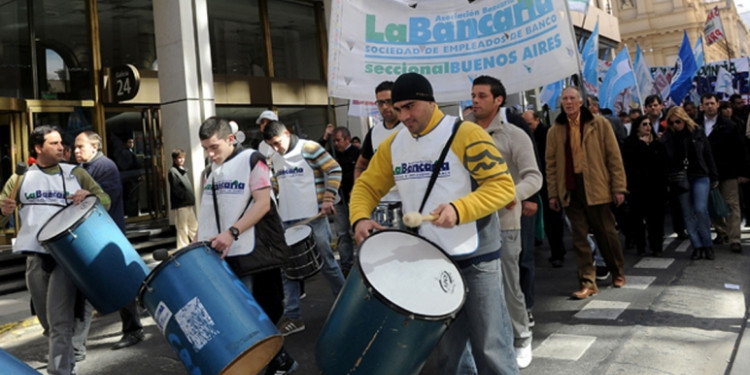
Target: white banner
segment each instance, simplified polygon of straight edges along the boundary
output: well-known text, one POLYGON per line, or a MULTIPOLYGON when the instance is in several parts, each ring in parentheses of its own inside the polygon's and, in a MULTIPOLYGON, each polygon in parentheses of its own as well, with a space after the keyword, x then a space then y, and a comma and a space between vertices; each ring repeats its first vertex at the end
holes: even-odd
POLYGON ((714 43, 719 41, 725 37, 725 35, 721 19, 720 18, 718 5, 708 12, 707 20, 704 26, 704 32, 706 43, 709 46, 714 43))
POLYGON ((432 84, 436 100, 444 102, 466 100, 470 95, 473 78, 482 75, 490 75, 500 79, 509 94, 542 86, 575 74, 578 70, 575 39, 572 35, 565 1, 535 0, 519 1, 497 0, 438 2, 423 1, 413 8, 398 0, 333 0, 329 33, 328 88, 330 97, 371 100, 374 87, 384 80, 395 80, 401 73, 417 72, 427 77, 432 84))

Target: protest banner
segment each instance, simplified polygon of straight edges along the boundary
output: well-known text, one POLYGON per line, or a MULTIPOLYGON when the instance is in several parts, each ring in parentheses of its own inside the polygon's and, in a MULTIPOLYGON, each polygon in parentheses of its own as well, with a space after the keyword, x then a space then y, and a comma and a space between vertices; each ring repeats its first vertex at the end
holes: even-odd
POLYGON ((328 90, 329 96, 349 99, 372 100, 373 87, 384 80, 395 80, 401 73, 416 72, 425 75, 432 83, 435 98, 439 101, 458 101, 466 99, 470 93, 472 80, 481 75, 490 75, 501 79, 509 94, 539 87, 579 72, 576 47, 565 2, 545 0, 490 0, 470 3, 457 1, 421 2, 416 8, 397 0, 333 0, 329 31, 328 90))

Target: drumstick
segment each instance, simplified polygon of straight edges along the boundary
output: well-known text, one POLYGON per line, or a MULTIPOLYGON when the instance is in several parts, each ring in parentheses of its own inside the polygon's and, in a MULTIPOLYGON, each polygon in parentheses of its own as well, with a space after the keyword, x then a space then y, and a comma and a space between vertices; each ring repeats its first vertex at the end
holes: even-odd
POLYGON ((19 162, 16 166, 15 173, 15 174, 19 176, 16 180, 14 188, 9 198, 15 201, 17 201, 16 197, 18 193, 21 184, 20 183, 20 177, 24 175, 27 168, 26 165, 19 162))
POLYGON ((166 249, 161 248, 156 250, 152 253, 153 259, 159 261, 163 261, 169 258, 173 253, 177 251, 177 249, 176 249, 169 251, 166 249))
POLYGON ((325 215, 321 212, 318 213, 318 214, 314 216, 300 221, 291 225, 291 227, 305 225, 310 223, 311 222, 324 216, 325 215))
POLYGON ((431 215, 422 215, 418 212, 411 212, 404 215, 402 220, 405 226, 411 228, 415 228, 420 226, 423 221, 432 221, 438 218, 437 216, 431 215))

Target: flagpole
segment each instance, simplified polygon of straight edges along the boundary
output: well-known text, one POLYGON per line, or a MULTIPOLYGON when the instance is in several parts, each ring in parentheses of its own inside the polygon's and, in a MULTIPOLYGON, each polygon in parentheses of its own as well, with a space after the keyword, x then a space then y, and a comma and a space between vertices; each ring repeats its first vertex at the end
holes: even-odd
MULTIPOLYGON (((579 86, 581 91, 582 99, 585 100, 587 96, 585 86, 583 82, 583 73, 581 64, 581 60, 580 51, 578 51, 578 48, 575 48, 576 60, 578 68, 578 76, 579 86)), ((564 1, 566 11, 569 21, 569 26, 571 30, 571 34, 575 38, 576 33, 570 11, 568 2, 564 1)), ((584 14, 584 22, 585 20, 586 14, 584 14)))

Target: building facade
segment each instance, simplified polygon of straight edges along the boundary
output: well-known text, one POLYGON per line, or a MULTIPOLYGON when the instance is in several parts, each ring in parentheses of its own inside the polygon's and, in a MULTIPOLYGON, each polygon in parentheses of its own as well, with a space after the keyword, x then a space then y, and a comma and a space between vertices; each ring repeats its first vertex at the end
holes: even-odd
POLYGON ((739 16, 733 0, 706 1, 692 0, 623 0, 616 2, 616 13, 619 19, 622 42, 630 47, 631 55, 635 56, 635 45, 639 43, 644 53, 646 61, 650 66, 672 66, 676 61, 683 36, 683 31, 687 31, 690 40, 694 44, 698 37, 703 36, 704 25, 709 11, 718 5, 721 20, 726 34, 725 39, 710 46, 704 45, 705 62, 709 62, 749 55, 748 29, 739 16))

